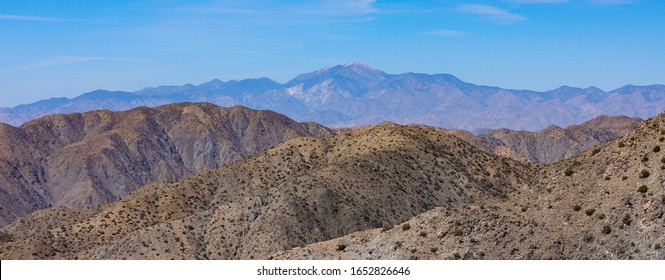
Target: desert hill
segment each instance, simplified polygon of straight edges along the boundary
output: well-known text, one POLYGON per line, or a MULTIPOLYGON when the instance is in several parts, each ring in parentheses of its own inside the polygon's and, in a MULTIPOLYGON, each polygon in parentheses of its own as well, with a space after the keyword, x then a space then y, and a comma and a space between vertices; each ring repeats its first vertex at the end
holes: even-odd
POLYGON ((532 185, 514 190, 501 198, 491 198, 457 207, 439 207, 393 227, 381 228, 355 233, 339 238, 294 249, 274 255, 275 258, 300 259, 665 259, 665 229, 665 153, 660 149, 665 143, 665 113, 643 123, 638 128, 617 140, 598 145, 578 156, 540 169, 540 173, 532 185))
POLYGON ((516 159, 548 164, 556 162, 579 154, 595 145, 615 139, 628 133, 641 124, 644 120, 622 116, 600 116, 579 125, 574 125, 564 128, 552 125, 538 132, 524 131, 518 131, 507 129, 492 130, 476 136, 464 131, 455 130, 450 132, 483 150, 495 154, 506 156, 516 159))
POLYGON ((206 169, 215 168, 250 155, 290 139, 306 136, 323 136, 333 134, 329 129, 313 123, 298 123, 282 115, 268 111, 255 111, 242 107, 224 108, 206 103, 181 103, 152 108, 142 107, 123 112, 93 111, 81 114, 53 115, 31 121, 19 127, 0 123, 0 226, 4 226, 17 218, 43 208, 62 206, 73 208, 88 208, 113 201, 144 185, 154 182, 175 182, 206 169))
POLYGON ((119 200, 95 209, 75 212, 61 208, 42 210, 18 220, 1 231, 6 241, 0 244, 0 258, 171 259, 261 259, 290 248, 327 240, 362 230, 397 224, 436 207, 458 208, 474 201, 483 201, 528 187, 536 174, 531 165, 485 153, 440 129, 420 126, 404 126, 386 123, 380 125, 349 130, 330 137, 294 139, 263 152, 210 171, 206 171, 179 182, 153 184, 140 188, 119 200), (65 216, 74 218, 52 219, 65 216))

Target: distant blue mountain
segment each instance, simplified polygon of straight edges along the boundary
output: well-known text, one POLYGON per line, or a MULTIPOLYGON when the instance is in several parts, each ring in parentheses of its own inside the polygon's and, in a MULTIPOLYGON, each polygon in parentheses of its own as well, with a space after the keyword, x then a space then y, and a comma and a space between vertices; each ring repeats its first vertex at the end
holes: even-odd
POLYGON ((162 86, 129 92, 99 90, 83 94, 75 98, 55 98, 9 108, 0 108, 0 122, 18 125, 44 115, 59 113, 80 112, 99 109, 125 110, 140 106, 152 107, 169 103, 186 102, 207 102, 224 106, 242 105, 254 109, 268 109, 284 114, 298 121, 313 121, 332 127, 357 126, 386 121, 401 123, 417 123, 449 128, 477 131, 490 128, 501 128, 539 130, 550 125, 565 126, 577 124, 601 115, 625 115, 645 119, 665 111, 665 85, 640 86, 628 85, 607 93, 593 86, 585 89, 565 86, 546 92, 504 89, 467 83, 447 74, 430 75, 417 73, 389 74, 361 63, 351 63, 322 69, 314 72, 302 74, 284 84, 265 78, 224 82, 216 79, 200 85, 162 86))

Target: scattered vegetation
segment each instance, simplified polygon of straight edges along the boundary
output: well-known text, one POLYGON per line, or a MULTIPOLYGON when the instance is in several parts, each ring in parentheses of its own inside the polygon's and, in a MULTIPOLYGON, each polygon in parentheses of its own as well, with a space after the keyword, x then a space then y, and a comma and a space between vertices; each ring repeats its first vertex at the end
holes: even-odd
POLYGON ((625 146, 625 145, 623 141, 619 141, 618 146, 620 148, 626 147, 625 146))
POLYGON ((659 250, 662 248, 660 243, 656 243, 655 245, 654 243, 654 249, 659 250))
POLYGON ((384 227, 383 225, 382 232, 385 232, 390 230, 394 227, 391 225, 385 225, 384 227))
POLYGON ((402 228, 403 232, 404 231, 411 229, 411 225, 408 223, 404 223, 406 224, 403 224, 401 228, 402 228))
POLYGON ((430 252, 432 253, 436 253, 438 250, 439 249, 435 247, 431 247, 433 248, 430 248, 430 252))
POLYGON ((456 252, 456 253, 453 254, 453 257, 458 260, 461 259, 461 255, 460 254, 456 252))
POLYGON ((454 236, 462 236, 463 234, 463 233, 462 229, 458 228, 456 228, 453 233, 454 236))
POLYGON ((660 152, 661 148, 659 145, 657 145, 653 148, 653 152, 656 153, 660 152))
POLYGON ((622 178, 622 181, 624 181, 628 179, 628 176, 624 176, 626 175, 622 176, 621 180, 622 178))
POLYGON ((626 225, 626 226, 630 226, 632 224, 632 220, 629 214, 627 214, 623 217, 622 222, 622 223, 626 225))
POLYGON ((344 244, 338 244, 336 247, 336 251, 343 251, 345 250, 347 246, 344 244))
POLYGON ((564 171, 564 175, 567 176, 573 176, 571 175, 575 172, 570 168, 566 168, 564 171))
POLYGON ((594 156, 600 152, 602 150, 599 148, 594 148, 591 153, 591 156, 594 156))
POLYGON ((577 205, 574 205, 573 210, 575 211, 579 211, 583 208, 578 204, 575 204, 577 205))
POLYGON ((420 237, 426 237, 427 236, 427 232, 425 231, 420 231, 419 234, 420 237))
POLYGON ((642 193, 646 193, 648 191, 648 187, 645 185, 643 185, 638 188, 638 192, 642 193))
POLYGON ((602 231, 603 234, 610 234, 612 231, 610 226, 608 225, 604 225, 602 231))
POLYGON ((587 216, 590 216, 594 214, 595 210, 596 209, 590 208, 592 209, 587 209, 585 212, 587 216))
POLYGON ((640 173, 639 177, 642 178, 646 178, 650 176, 650 172, 646 169, 643 169, 640 173))
POLYGON ((597 218, 601 220, 605 219, 606 215, 604 213, 600 213, 596 215, 597 218))

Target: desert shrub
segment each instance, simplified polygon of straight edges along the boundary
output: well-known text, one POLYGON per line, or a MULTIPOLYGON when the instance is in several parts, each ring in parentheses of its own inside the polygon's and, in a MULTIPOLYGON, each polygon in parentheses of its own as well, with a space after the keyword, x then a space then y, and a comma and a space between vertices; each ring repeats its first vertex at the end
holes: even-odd
POLYGON ((648 156, 646 155, 644 155, 641 159, 642 162, 648 162, 649 160, 648 156))
POLYGON ((578 204, 575 204, 577 205, 574 205, 573 210, 575 211, 579 211, 583 208, 578 204))
POLYGON ((604 179, 608 181, 612 179, 611 178, 610 176, 606 176, 604 179))
POLYGON ((665 163, 665 156, 661 158, 661 163, 665 163))
POLYGON ((630 226, 632 222, 632 220, 629 214, 626 214, 623 218, 622 220, 623 224, 628 225, 626 226, 630 226))
POLYGON ((574 172, 571 168, 566 168, 564 171, 564 175, 567 176, 571 176, 574 172))
POLYGON ((659 140, 660 142, 664 142, 665 141, 665 137, 660 137, 659 140))
POLYGON ((344 244, 338 244, 336 247, 336 251, 343 251, 345 250, 347 246, 344 244))
POLYGON ((438 250, 439 249, 435 247, 431 247, 433 248, 430 248, 430 252, 432 253, 436 253, 438 250))
POLYGON ((605 219, 606 215, 603 213, 598 213, 596 217, 601 220, 604 219, 605 219))
POLYGON ((453 233, 454 236, 459 236, 463 235, 463 233, 462 229, 458 228, 456 228, 453 233))
POLYGON ((587 216, 590 216, 594 214, 595 210, 596 209, 590 208, 592 209, 587 209, 585 212, 587 216))
POLYGON ((427 232, 425 231, 420 231, 419 234, 420 237, 426 237, 427 236, 427 232))
POLYGON ((453 257, 456 259, 461 259, 461 255, 460 254, 456 252, 456 253, 453 254, 453 257))
POLYGON ((628 176, 622 176, 621 180, 622 178, 622 181, 624 181, 628 179, 628 176))
POLYGON ((391 225, 385 225, 387 226, 383 226, 382 231, 383 232, 385 232, 390 230, 394 227, 391 225))
POLYGON ((645 185, 643 185, 638 188, 638 192, 642 193, 646 193, 648 191, 648 187, 645 185))
POLYGON ((599 148, 594 148, 591 153, 591 156, 594 156, 600 152, 602 150, 599 148))
POLYGON ((642 178, 646 178, 650 176, 650 172, 646 169, 643 169, 640 173, 639 177, 642 178))
POLYGON ((656 243, 655 245, 654 243, 654 249, 659 250, 661 249, 661 244, 660 243, 656 243))
POLYGON ((659 145, 657 145, 653 148, 653 152, 656 153, 660 152, 661 149, 659 145))
POLYGON ((625 146, 625 145, 623 141, 619 141, 618 146, 620 148, 626 147, 625 146))
POLYGON ((411 225, 408 223, 404 223, 406 224, 403 224, 401 228, 402 228, 403 232, 404 231, 411 229, 411 225))
POLYGON ((612 231, 610 226, 608 225, 604 225, 602 231, 602 233, 606 234, 610 234, 612 231))

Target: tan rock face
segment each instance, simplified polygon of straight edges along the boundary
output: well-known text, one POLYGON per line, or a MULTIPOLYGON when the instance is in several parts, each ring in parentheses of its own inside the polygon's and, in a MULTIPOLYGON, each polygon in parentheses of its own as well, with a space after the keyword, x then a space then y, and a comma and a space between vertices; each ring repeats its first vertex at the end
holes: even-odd
POLYGON ((17 128, 0 123, 0 187, 2 207, 0 211, 0 226, 4 226, 17 218, 36 210, 54 206, 65 206, 73 208, 87 208, 111 202, 150 182, 174 182, 206 169, 215 168, 255 153, 290 139, 305 136, 324 136, 333 133, 326 128, 310 123, 298 123, 284 116, 268 111, 255 111, 243 107, 225 108, 205 103, 185 103, 158 107, 153 109, 143 107, 124 112, 94 111, 82 114, 54 115, 35 120, 17 128))

